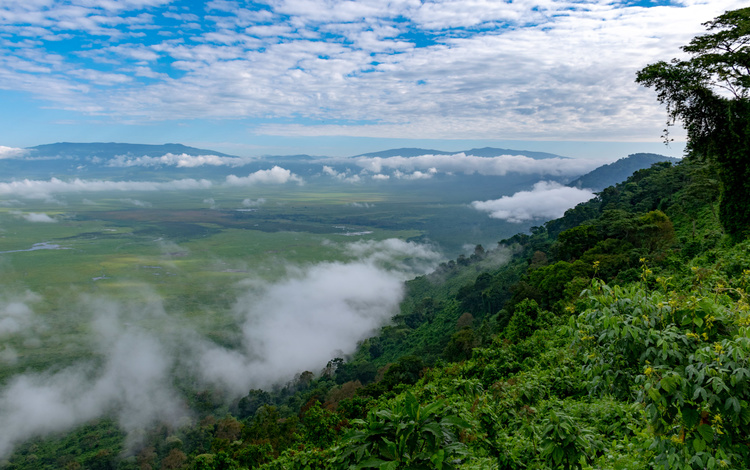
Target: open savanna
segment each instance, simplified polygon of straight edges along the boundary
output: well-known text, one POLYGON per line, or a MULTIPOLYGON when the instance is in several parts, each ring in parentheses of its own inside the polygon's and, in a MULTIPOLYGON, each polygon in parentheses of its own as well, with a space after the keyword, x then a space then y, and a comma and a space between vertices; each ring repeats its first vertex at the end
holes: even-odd
MULTIPOLYGON (((413 195, 358 189, 342 191, 340 187, 312 187, 308 185, 252 191, 236 188, 197 191, 65 194, 42 200, 9 200, 0 209, 0 281, 6 306, 23 298, 23 304, 33 311, 34 321, 25 324, 34 331, 5 336, 3 343, 15 353, 0 368, 0 381, 22 370, 44 370, 53 364, 58 367, 91 354, 86 338, 90 309, 82 305, 81 299, 91 297, 127 303, 136 309, 148 304, 158 304, 170 321, 186 322, 214 340, 226 343, 237 325, 230 311, 243 282, 249 279, 271 282, 284 278, 289 266, 302 267, 329 261, 351 261, 354 256, 345 250, 347 244, 360 241, 377 241, 391 238, 428 242, 448 257, 455 256, 468 244, 491 243, 519 228, 515 224, 502 231, 503 222, 495 221, 461 203, 442 203, 413 195)), ((153 317, 142 325, 151 329, 163 328, 153 317)))

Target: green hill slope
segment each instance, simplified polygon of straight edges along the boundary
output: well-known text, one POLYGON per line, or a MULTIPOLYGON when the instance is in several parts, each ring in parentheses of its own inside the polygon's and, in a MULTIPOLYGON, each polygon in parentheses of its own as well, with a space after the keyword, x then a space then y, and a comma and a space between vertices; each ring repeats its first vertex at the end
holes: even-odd
POLYGON ((610 186, 620 183, 626 179, 636 171, 647 168, 656 163, 665 161, 675 163, 679 161, 678 159, 661 155, 649 153, 636 153, 620 159, 610 164, 607 164, 597 168, 588 173, 577 178, 568 184, 568 186, 582 188, 586 188, 598 191, 610 186))

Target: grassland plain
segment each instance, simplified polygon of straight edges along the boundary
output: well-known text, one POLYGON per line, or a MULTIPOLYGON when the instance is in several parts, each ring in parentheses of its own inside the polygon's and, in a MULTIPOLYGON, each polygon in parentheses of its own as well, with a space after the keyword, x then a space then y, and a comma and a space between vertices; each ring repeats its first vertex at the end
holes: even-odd
MULTIPOLYGON (((430 243, 447 257, 455 257, 469 243, 494 243, 504 233, 515 233, 519 226, 491 219, 461 203, 445 203, 433 197, 374 188, 307 185, 257 190, 230 188, 196 191, 65 194, 42 200, 7 200, 0 210, 0 281, 7 304, 20 296, 29 299, 35 318, 33 334, 7 335, 3 340, 6 350, 12 350, 0 368, 0 384, 20 371, 59 368, 91 355, 86 326, 90 319, 79 299, 84 296, 95 296, 121 302, 148 302, 155 298, 172 320, 178 319, 220 344, 231 344, 236 322, 229 311, 236 300, 238 284, 249 278, 273 281, 284 277, 289 266, 307 266, 326 261, 350 261, 354 257, 343 249, 350 242, 383 240, 392 238, 430 243)), ((158 319, 143 325, 159 330, 158 319)))

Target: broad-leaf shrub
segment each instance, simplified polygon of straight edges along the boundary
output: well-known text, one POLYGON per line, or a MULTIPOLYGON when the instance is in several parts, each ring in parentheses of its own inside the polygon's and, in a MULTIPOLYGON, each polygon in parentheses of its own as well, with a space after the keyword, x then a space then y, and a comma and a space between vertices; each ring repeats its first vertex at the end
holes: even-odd
POLYGON ((656 452, 655 463, 659 468, 747 468, 750 458, 750 337, 748 309, 744 291, 717 283, 710 289, 699 285, 687 292, 664 291, 648 291, 640 284, 612 287, 595 280, 588 292, 589 308, 574 320, 579 342, 587 356, 586 370, 595 386, 595 392, 627 398, 631 394, 644 405, 654 437, 651 448, 656 452))
POLYGON ((450 412, 442 399, 422 406, 412 392, 407 392, 404 397, 393 402, 392 407, 370 412, 366 420, 352 420, 355 428, 346 438, 339 454, 338 463, 341 468, 378 468, 390 470, 427 468, 440 469, 456 469, 455 462, 467 454, 467 446, 458 439, 458 431, 469 427, 468 423, 450 412))

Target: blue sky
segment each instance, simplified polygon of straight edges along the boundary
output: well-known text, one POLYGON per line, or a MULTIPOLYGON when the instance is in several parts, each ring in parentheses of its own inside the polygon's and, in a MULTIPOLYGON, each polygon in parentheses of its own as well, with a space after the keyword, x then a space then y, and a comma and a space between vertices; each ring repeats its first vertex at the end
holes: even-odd
POLYGON ((650 151, 680 156, 683 146, 678 143, 667 149, 659 142, 665 119, 652 91, 640 88, 633 81, 636 70, 649 63, 679 55, 679 47, 704 30, 701 24, 726 10, 746 6, 739 0, 512 0, 375 1, 301 0, 242 1, 238 0, 0 0, 0 146, 16 148, 60 141, 178 142, 244 156, 297 153, 342 156, 395 147, 414 146, 453 150, 492 146, 541 150, 571 156, 612 158, 638 151, 650 151))

